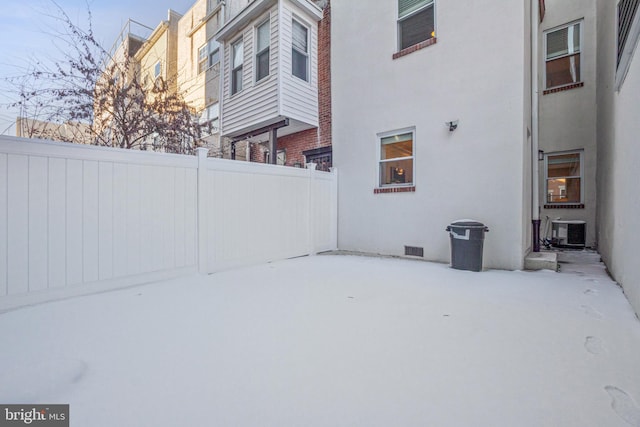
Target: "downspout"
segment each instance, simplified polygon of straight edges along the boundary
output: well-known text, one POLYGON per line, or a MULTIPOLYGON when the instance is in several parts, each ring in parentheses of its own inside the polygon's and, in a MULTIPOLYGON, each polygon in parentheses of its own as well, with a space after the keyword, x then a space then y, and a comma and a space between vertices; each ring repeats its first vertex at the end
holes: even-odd
POLYGON ((538 152, 539 148, 538 131, 539 116, 538 113, 539 103, 538 90, 538 57, 539 53, 538 40, 539 16, 539 6, 537 1, 531 0, 531 27, 530 31, 531 35, 531 151, 532 173, 532 228, 533 252, 540 252, 540 225, 539 194, 539 167, 538 152))

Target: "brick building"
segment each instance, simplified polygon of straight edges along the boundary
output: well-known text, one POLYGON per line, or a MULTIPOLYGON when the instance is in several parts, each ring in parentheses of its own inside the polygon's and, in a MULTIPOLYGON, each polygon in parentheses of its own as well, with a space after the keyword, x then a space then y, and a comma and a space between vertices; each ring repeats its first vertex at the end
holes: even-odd
POLYGON ((331 140, 330 5, 328 1, 314 2, 307 0, 259 0, 251 3, 229 19, 215 36, 222 48, 221 123, 221 136, 233 146, 244 148, 248 142, 251 161, 302 167, 306 163, 313 162, 318 164, 318 169, 328 169, 332 164, 331 140), (274 148, 278 152, 275 159, 270 156, 274 148))

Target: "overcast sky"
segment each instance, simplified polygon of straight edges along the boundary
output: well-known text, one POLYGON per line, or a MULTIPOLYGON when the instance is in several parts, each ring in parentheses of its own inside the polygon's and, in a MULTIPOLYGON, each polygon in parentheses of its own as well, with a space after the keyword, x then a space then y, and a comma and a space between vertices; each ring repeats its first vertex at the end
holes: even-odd
MULTIPOLYGON (((47 15, 57 15, 56 8, 51 0, 3 0, 0 18, 0 78, 19 73, 30 60, 41 57, 45 58, 60 57, 48 34, 56 21, 47 15)), ((107 48, 111 47, 125 23, 130 18, 153 28, 167 18, 167 10, 172 9, 183 15, 196 0, 57 0, 57 4, 61 6, 74 22, 84 29, 88 28, 87 7, 91 10, 93 27, 98 40, 107 48)), ((0 94, 0 134, 15 135, 15 128, 6 129, 16 120, 17 112, 8 110, 3 106, 9 101, 4 93, 0 94)))

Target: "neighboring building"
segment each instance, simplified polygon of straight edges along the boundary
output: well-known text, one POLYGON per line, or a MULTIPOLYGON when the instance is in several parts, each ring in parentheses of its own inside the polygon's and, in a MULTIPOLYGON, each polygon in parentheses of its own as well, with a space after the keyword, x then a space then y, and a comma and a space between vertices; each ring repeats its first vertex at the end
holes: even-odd
MULTIPOLYGON (((237 144, 249 142, 251 160, 297 166, 313 161, 320 163, 320 169, 331 167, 331 110, 329 61, 330 33, 330 7, 321 8, 309 0, 255 0, 230 18, 215 36, 222 48, 221 123, 222 137, 228 139, 237 150, 237 144)), ((239 3, 231 2, 229 7, 237 8, 239 3)))
POLYGON ((158 79, 163 79, 169 86, 169 91, 174 94, 178 88, 177 82, 178 70, 177 64, 178 56, 178 22, 182 16, 173 10, 169 10, 167 20, 160 23, 146 40, 133 55, 133 57, 139 67, 139 74, 142 80, 144 87, 148 89, 148 95, 152 86, 158 79))
POLYGON ((640 50, 637 43, 640 36, 640 0, 597 0, 597 92, 596 96, 598 112, 597 117, 597 233, 598 249, 608 268, 609 273, 621 284, 636 312, 640 314, 640 264, 636 256, 640 226, 638 215, 640 211, 640 192, 637 187, 640 168, 640 150, 638 142, 640 135, 640 50))
POLYGON ((546 9, 539 28, 538 41, 540 47, 539 64, 539 149, 544 152, 540 166, 539 191, 542 225, 541 235, 551 239, 563 234, 558 228, 555 237, 552 229, 553 221, 585 221, 586 228, 583 243, 590 247, 596 247, 596 171, 597 155, 596 61, 597 57, 596 18, 595 0, 546 0, 546 9))
MULTIPOLYGON (((224 21, 224 13, 225 3, 220 0, 197 0, 189 10, 181 18, 178 24, 178 50, 177 57, 178 61, 177 74, 178 89, 183 95, 186 101, 200 116, 201 123, 207 124, 203 140, 210 149, 210 156, 230 158, 230 147, 226 147, 221 143, 219 135, 220 100, 219 94, 220 78, 220 51, 219 44, 213 37, 224 21)), ((234 4, 233 0, 226 3, 234 4)))
POLYGON ((104 71, 96 85, 101 87, 100 91, 109 94, 103 97, 106 101, 108 108, 100 105, 99 95, 94 96, 94 116, 92 125, 94 134, 106 141, 111 140, 113 125, 113 116, 105 109, 114 109, 114 98, 109 92, 115 91, 114 87, 125 85, 136 77, 140 69, 140 64, 135 61, 135 55, 155 30, 136 21, 130 19, 124 26, 109 52, 108 62, 104 64, 104 71))

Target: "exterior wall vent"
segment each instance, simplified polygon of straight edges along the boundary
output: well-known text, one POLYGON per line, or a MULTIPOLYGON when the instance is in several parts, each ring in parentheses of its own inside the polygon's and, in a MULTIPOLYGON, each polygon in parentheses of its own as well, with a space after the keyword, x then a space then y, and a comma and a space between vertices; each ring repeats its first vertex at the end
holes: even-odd
POLYGON ((405 250, 404 254, 406 255, 404 256, 411 256, 424 257, 424 251, 422 247, 404 246, 405 250))

